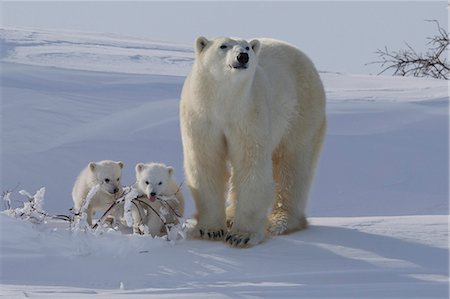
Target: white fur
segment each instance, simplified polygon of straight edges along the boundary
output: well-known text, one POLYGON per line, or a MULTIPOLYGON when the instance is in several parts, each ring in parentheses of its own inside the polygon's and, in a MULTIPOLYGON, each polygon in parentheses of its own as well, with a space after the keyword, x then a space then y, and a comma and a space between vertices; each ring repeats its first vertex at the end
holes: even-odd
POLYGON ((103 211, 109 208, 111 205, 122 193, 121 175, 123 166, 123 162, 116 162, 108 160, 97 162, 90 162, 82 171, 75 182, 72 192, 72 196, 74 203, 74 208, 75 212, 79 212, 86 199, 87 194, 95 185, 99 185, 99 190, 92 198, 89 205, 86 210, 88 224, 92 226, 92 218, 96 211, 103 211))
POLYGON ((138 199, 132 207, 132 215, 134 224, 133 229, 134 232, 138 232, 141 230, 136 225, 142 221, 144 225, 148 225, 149 233, 153 236, 159 236, 166 233, 162 221, 152 208, 166 220, 166 224, 176 224, 179 220, 175 217, 174 212, 182 217, 184 213, 184 198, 182 192, 173 175, 174 171, 172 167, 157 163, 150 163, 148 164, 138 163, 135 168, 136 172, 136 188, 140 197, 138 199), (153 192, 157 198, 171 197, 164 204, 160 199, 153 202, 149 201, 153 192), (164 215, 161 209, 169 211, 169 215, 164 215), (139 202, 146 202, 144 204, 139 202))
POLYGON ((306 224, 305 211, 308 194, 324 136, 326 124, 325 111, 325 94, 319 75, 310 59, 300 51, 287 43, 271 39, 245 40, 230 38, 219 38, 211 40, 201 37, 196 40, 196 59, 191 72, 184 83, 180 105, 180 114, 186 179, 197 207, 197 225, 191 234, 196 237, 222 238, 228 220, 232 225, 225 240, 235 246, 245 246, 257 244, 265 238, 266 227, 274 235, 304 228, 306 224), (239 53, 247 53, 249 62, 245 69, 236 69, 239 53), (230 185, 229 196, 231 204, 225 211, 225 197, 228 181, 230 185), (266 214, 273 206, 269 222, 266 214))

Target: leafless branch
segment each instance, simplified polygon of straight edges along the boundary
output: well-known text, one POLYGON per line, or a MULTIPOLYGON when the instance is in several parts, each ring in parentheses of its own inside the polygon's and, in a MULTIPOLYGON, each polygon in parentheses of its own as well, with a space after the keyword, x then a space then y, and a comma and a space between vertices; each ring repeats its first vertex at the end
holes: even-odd
POLYGON ((372 64, 380 64, 382 69, 379 75, 388 71, 392 71, 393 75, 421 77, 433 77, 433 78, 449 80, 450 78, 450 66, 447 59, 449 40, 449 34, 445 29, 441 27, 438 21, 434 20, 425 20, 436 24, 438 33, 434 36, 426 39, 430 41, 427 43, 430 47, 426 53, 418 53, 405 41, 406 49, 396 51, 392 51, 385 47, 383 49, 379 49, 375 52, 381 60, 370 63, 372 64))

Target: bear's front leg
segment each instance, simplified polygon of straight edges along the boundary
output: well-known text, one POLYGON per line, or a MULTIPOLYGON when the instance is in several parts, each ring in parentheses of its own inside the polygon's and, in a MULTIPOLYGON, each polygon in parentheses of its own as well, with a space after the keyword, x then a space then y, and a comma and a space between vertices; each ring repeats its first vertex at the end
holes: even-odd
POLYGON ((185 139, 183 144, 185 147, 185 161, 186 181, 196 205, 196 215, 197 223, 194 228, 190 230, 189 235, 191 238, 195 238, 215 240, 222 240, 225 235, 226 231, 225 200, 225 193, 228 175, 227 172, 224 146, 220 139, 211 142, 207 142, 203 138, 203 142, 191 143, 185 139))
POLYGON ((272 172, 272 162, 270 152, 266 152, 264 147, 258 146, 254 146, 247 144, 245 149, 241 149, 233 151, 231 157, 233 172, 231 183, 236 196, 234 220, 231 229, 225 238, 225 242, 235 247, 247 247, 256 245, 265 239, 268 211, 272 204, 274 199, 274 184, 272 172))

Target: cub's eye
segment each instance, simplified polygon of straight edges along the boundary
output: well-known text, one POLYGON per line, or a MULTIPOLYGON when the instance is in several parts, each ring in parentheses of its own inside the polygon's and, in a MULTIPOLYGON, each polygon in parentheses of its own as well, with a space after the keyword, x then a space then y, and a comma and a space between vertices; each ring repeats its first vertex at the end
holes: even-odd
POLYGON ((220 49, 226 49, 227 47, 228 46, 224 44, 220 46, 220 49))
POLYGON ((159 182, 158 185, 162 185, 162 182, 159 182))
POLYGON ((145 181, 146 185, 149 185, 149 182, 147 181, 145 181))
POLYGON ((121 178, 117 178, 117 181, 121 180, 119 179, 121 178))
POLYGON ((108 178, 104 180, 107 184, 108 183, 110 182, 110 178, 109 180, 108 178))
POLYGON ((248 46, 244 49, 249 50, 250 48, 248 46))

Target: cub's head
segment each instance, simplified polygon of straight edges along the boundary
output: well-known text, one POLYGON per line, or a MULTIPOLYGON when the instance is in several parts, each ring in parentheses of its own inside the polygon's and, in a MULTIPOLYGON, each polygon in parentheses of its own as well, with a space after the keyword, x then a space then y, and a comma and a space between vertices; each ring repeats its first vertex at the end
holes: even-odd
POLYGON ((223 78, 249 75, 253 75, 255 69, 257 64, 257 57, 260 47, 260 42, 255 39, 248 42, 245 40, 234 38, 223 37, 210 40, 204 37, 198 37, 195 44, 196 64, 204 71, 208 71, 217 80, 223 79, 223 78))
POLYGON ((157 197, 165 192, 170 181, 174 170, 172 167, 157 163, 152 163, 146 164, 142 163, 138 163, 135 168, 136 172, 136 178, 137 188, 140 193, 145 194, 150 201, 153 202, 157 199, 157 197))
POLYGON ((109 193, 116 196, 120 195, 122 192, 121 176, 124 163, 120 161, 116 162, 108 160, 97 162, 90 162, 88 166, 89 171, 91 171, 94 178, 97 184, 100 184, 100 188, 105 192, 109 193))

